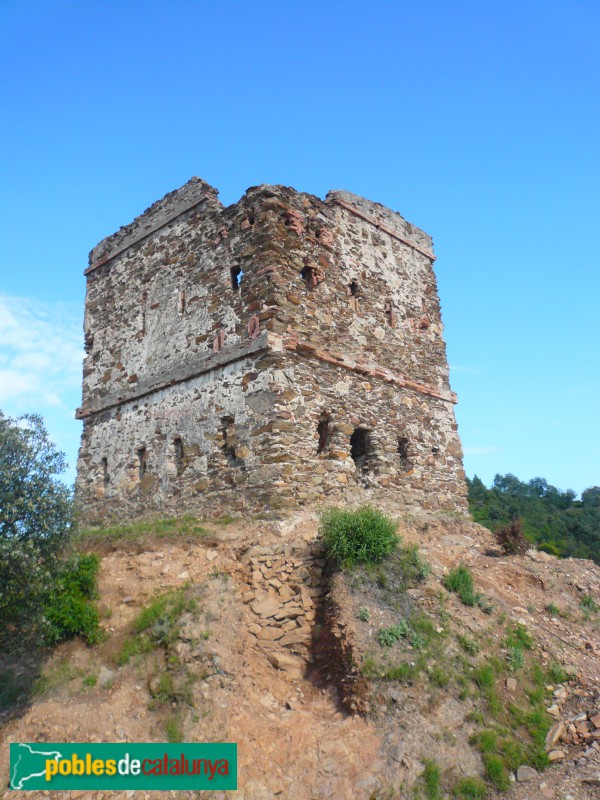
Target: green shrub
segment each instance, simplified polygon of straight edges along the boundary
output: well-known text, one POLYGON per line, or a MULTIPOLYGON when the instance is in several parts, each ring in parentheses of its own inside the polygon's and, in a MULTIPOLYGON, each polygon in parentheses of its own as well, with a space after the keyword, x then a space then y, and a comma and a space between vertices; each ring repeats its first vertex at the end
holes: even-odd
POLYGON ((437 800, 441 797, 440 790, 440 786, 441 772, 439 767, 433 760, 425 760, 425 769, 419 778, 424 790, 424 795, 427 800, 437 800))
POLYGON ((505 738, 501 740, 499 749, 504 757, 505 763, 508 769, 513 771, 526 762, 527 758, 523 744, 516 739, 511 737, 512 738, 505 738))
POLYGON ((503 760, 500 756, 490 753, 484 753, 483 758, 486 777, 494 786, 498 790, 504 792, 509 789, 510 783, 507 770, 503 760))
POLYGON ((491 689, 495 684, 495 673, 493 667, 488 663, 477 668, 474 672, 472 677, 476 684, 482 689, 491 689))
POLYGON ((400 559, 400 563, 406 584, 415 581, 424 581, 429 575, 431 571, 431 566, 422 557, 416 544, 410 544, 401 548, 400 559))
POLYGON ((513 671, 517 671, 523 668, 525 664, 525 660, 523 650, 517 646, 509 647, 506 659, 510 670, 513 671))
POLYGON ((559 616, 560 614, 560 610, 555 604, 551 603, 545 606, 545 610, 552 616, 559 616))
POLYGON ((457 594, 463 603, 468 606, 475 606, 479 600, 479 596, 474 591, 474 586, 473 577, 469 569, 463 564, 460 565, 450 570, 443 583, 446 589, 457 594))
POLYGON ((486 615, 492 615, 495 610, 496 606, 488 601, 482 596, 477 596, 477 604, 486 615))
POLYGON ((419 669, 416 666, 405 662, 391 667, 384 671, 382 677, 387 680, 391 680, 401 682, 411 682, 417 677, 419 669))
POLYGON ((187 611, 192 611, 196 606, 195 600, 183 590, 166 593, 160 596, 140 612, 134 621, 133 626, 134 635, 125 641, 117 658, 117 664, 126 665, 132 657, 150 652, 154 648, 163 647, 174 641, 179 633, 179 621, 182 614, 187 611))
POLYGON ((452 791, 454 796, 460 800, 484 800, 487 796, 487 788, 484 782, 478 778, 474 777, 460 779, 454 787, 452 791))
POLYGON ((534 644, 534 639, 522 623, 517 623, 509 628, 506 639, 506 645, 508 648, 515 647, 529 650, 533 648, 534 644))
POLYGON ((76 636, 81 636, 90 644, 95 644, 101 641, 103 635, 99 625, 99 616, 97 610, 91 601, 96 595, 96 583, 100 562, 98 556, 91 554, 86 555, 78 554, 68 559, 63 566, 54 591, 44 609, 47 624, 46 637, 47 641, 54 644, 76 636))
POLYGON ((544 701, 546 694, 544 687, 536 687, 526 692, 526 693, 531 705, 534 706, 541 704, 544 701))
POLYGON ((338 564, 378 563, 395 550, 399 542, 395 523, 380 511, 370 506, 364 506, 354 511, 335 508, 324 511, 321 517, 321 532, 327 557, 338 564))
POLYGON ((41 417, 27 414, 18 418, 6 417, 0 410, 0 648, 3 652, 29 649, 48 644, 52 639, 45 612, 50 598, 57 592, 65 556, 71 538, 73 519, 72 491, 57 477, 66 469, 65 456, 56 450, 49 438, 41 417))
POLYGON ((370 620, 370 613, 368 608, 364 606, 360 607, 357 615, 358 619, 362 621, 367 622, 370 620))
POLYGON ((376 677, 381 676, 381 667, 374 657, 370 655, 364 656, 364 658, 360 667, 360 671, 364 676, 369 677, 376 677))
POLYGON ((486 729, 479 731, 472 736, 470 741, 483 753, 495 752, 497 748, 497 743, 498 735, 496 731, 486 729))
POLYGON ((410 633, 410 627, 405 620, 400 620, 399 623, 390 626, 386 628, 381 628, 378 635, 379 642, 382 646, 391 647, 401 638, 408 636, 410 633))
POLYGON ((483 694, 486 701, 489 712, 494 715, 499 715, 503 709, 503 703, 494 687, 484 690, 483 694))
POLYGON ((553 661, 549 666, 547 672, 548 676, 553 683, 564 683, 568 682, 571 678, 570 674, 557 662, 553 661))
POLYGON ((590 611, 594 613, 600 611, 600 604, 596 603, 591 595, 587 594, 583 596, 580 602, 580 605, 582 609, 590 611))
POLYGON ((450 682, 450 674, 440 666, 436 665, 431 670, 430 675, 430 679, 432 683, 440 688, 446 688, 450 682))
POLYGON ((175 743, 183 742, 184 738, 183 729, 181 718, 177 715, 176 715, 166 720, 165 727, 168 742, 175 743))
POLYGON ((457 640, 462 649, 469 655, 476 655, 479 653, 480 649, 479 645, 475 641, 471 639, 466 636, 460 634, 457 636, 457 640))

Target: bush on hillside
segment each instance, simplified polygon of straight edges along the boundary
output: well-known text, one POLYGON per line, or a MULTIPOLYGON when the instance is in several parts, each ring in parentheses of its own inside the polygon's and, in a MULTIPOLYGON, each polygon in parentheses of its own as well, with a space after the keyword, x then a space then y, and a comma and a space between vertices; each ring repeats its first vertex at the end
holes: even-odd
POLYGON ((397 524, 380 511, 370 506, 363 506, 354 511, 335 508, 324 511, 321 516, 321 532, 327 557, 338 564, 378 563, 395 550, 400 540, 396 532, 397 524))
POLYGON ((55 643, 81 635, 90 645, 99 642, 102 634, 99 624, 98 612, 92 601, 97 596, 96 581, 100 563, 99 556, 92 554, 75 554, 66 560, 56 582, 55 589, 45 608, 45 617, 47 621, 46 642, 55 643))
POLYGON ((443 581, 445 588, 457 594, 464 605, 469 606, 476 606, 480 596, 475 593, 473 577, 468 567, 461 563, 456 567, 450 570, 448 574, 443 581))
POLYGON ((501 527, 495 534, 497 541, 505 555, 525 555, 530 546, 523 534, 521 521, 518 517, 514 517, 508 525, 501 527))
POLYGON ((67 556, 73 525, 73 492, 57 478, 66 468, 64 455, 57 450, 49 438, 40 416, 28 415, 13 419, 0 412, 0 621, 0 649, 15 650, 57 642, 65 637, 82 633, 92 640, 98 628, 97 615, 90 602, 94 589, 98 563, 90 556, 67 556))

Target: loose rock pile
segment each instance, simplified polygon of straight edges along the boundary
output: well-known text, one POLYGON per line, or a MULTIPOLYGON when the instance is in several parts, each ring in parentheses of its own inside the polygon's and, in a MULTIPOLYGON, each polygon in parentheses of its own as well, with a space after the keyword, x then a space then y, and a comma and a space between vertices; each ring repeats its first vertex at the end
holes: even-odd
POLYGON ((589 764, 600 764, 600 690, 596 689, 589 691, 582 689, 576 689, 570 693, 566 687, 560 686, 553 690, 554 702, 547 711, 557 720, 550 730, 546 739, 546 747, 550 762, 563 760, 567 758, 578 766, 585 766, 589 764), (577 748, 574 752, 568 748, 577 748), (568 702, 569 709, 565 708, 568 702))
POLYGON ((324 561, 306 545, 288 545, 276 547, 253 547, 247 555, 250 574, 246 590, 241 596, 250 611, 251 618, 248 628, 274 665, 294 677, 300 677, 308 657, 318 604, 323 592, 321 578, 324 561))

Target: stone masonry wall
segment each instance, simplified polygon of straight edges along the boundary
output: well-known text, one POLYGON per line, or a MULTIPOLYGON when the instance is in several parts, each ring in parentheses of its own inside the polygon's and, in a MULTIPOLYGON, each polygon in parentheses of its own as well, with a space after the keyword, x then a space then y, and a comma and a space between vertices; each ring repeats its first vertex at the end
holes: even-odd
POLYGON ((329 194, 326 201, 283 187, 256 186, 229 209, 219 203, 215 189, 197 178, 165 197, 135 221, 93 248, 87 273, 83 401, 77 415, 84 420, 76 490, 85 518, 92 521, 113 516, 130 519, 146 513, 169 514, 188 510, 215 515, 343 500, 354 503, 373 497, 393 497, 398 505, 464 509, 465 491, 462 457, 454 416, 429 237, 384 207, 342 191, 329 194))

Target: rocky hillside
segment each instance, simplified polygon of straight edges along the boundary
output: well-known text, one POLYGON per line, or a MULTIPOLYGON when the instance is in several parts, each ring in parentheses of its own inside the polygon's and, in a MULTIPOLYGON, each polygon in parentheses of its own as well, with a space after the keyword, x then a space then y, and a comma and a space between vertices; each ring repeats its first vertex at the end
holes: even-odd
POLYGON ((256 800, 370 799, 503 796, 515 800, 546 798, 590 800, 600 794, 600 569, 589 561, 563 560, 533 550, 524 556, 501 556, 489 531, 459 517, 422 514, 401 519, 402 548, 381 567, 332 572, 322 556, 316 515, 304 514, 277 521, 203 523, 202 529, 165 532, 154 524, 121 538, 100 533, 84 545, 102 554, 100 601, 107 638, 93 649, 75 641, 60 647, 39 665, 21 663, 5 672, 4 698, 25 687, 30 697, 2 713, 1 785, 8 786, 8 741, 238 741, 240 791, 212 796, 256 800), (459 564, 475 583, 471 595, 450 590, 448 577, 459 564))

